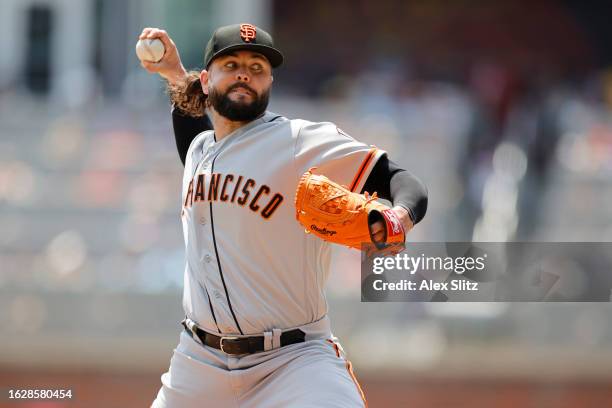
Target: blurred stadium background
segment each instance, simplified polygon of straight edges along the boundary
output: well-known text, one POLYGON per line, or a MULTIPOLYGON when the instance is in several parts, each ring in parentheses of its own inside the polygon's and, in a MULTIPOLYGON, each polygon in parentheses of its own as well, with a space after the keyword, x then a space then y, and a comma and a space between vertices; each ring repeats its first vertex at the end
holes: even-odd
MULTIPOLYGON (((271 30, 287 61, 276 73, 271 109, 291 117, 333 121, 357 138, 392 152, 390 156, 423 179, 431 191, 428 216, 410 236, 417 241, 612 241, 612 3, 604 1, 406 1, 140 0, 2 0, 0 7, 0 379, 1 388, 71 388, 76 396, 71 403, 22 403, 22 407, 137 407, 151 404, 178 338, 184 254, 179 220, 181 165, 175 150, 168 105, 161 80, 142 71, 132 49, 143 26, 165 27, 176 42, 187 68, 200 68, 204 45, 214 27, 224 24, 250 21, 271 30)), ((373 407, 602 407, 612 405, 612 317, 609 304, 362 304, 359 300, 358 258, 339 250, 328 292, 335 332, 344 344, 373 407)), ((16 406, 3 399, 0 406, 16 406)))

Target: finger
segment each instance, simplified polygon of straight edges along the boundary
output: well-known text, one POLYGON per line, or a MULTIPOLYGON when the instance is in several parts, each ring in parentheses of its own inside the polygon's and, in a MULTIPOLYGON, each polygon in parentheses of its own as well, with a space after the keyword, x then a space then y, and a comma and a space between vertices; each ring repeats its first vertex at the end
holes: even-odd
POLYGON ((157 28, 151 28, 151 29, 147 34, 146 38, 151 39, 155 38, 159 38, 165 34, 165 31, 161 29, 157 28))
POLYGON ((170 38, 165 30, 154 28, 147 34, 146 38, 150 39, 157 38, 161 40, 164 45, 165 49, 167 50, 175 46, 174 45, 174 44, 170 38))
POLYGON ((382 221, 377 221, 371 224, 371 229, 375 232, 381 231, 384 229, 384 225, 382 221))
POLYGON ((385 231, 384 230, 384 225, 381 220, 376 222, 370 225, 370 230, 372 234, 374 234, 385 231))
POLYGON ((362 249, 365 251, 366 258, 372 258, 376 255, 378 251, 375 245, 371 244, 365 244, 362 249))
POLYGON ((154 28, 149 27, 145 27, 147 28, 144 28, 139 36, 139 39, 145 39, 154 28))
POLYGON ((151 62, 147 61, 141 61, 141 66, 150 73, 156 73, 157 71, 157 69, 158 63, 151 62))
POLYGON ((395 255, 402 252, 405 248, 405 245, 401 244, 395 244, 391 249, 391 254, 395 255))
POLYGON ((379 233, 372 234, 372 238, 373 242, 379 243, 383 242, 384 238, 384 233, 382 232, 377 232, 379 233))
POLYGON ((370 231, 371 237, 373 242, 378 243, 384 242, 384 238, 385 232, 384 225, 381 220, 376 222, 370 225, 370 231))

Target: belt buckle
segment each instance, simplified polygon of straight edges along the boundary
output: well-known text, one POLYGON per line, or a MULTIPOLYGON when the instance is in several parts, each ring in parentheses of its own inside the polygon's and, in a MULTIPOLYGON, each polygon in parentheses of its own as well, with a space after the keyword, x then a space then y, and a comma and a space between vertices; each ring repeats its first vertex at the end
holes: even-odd
POLYGON ((228 340, 230 341, 235 340, 239 340, 239 337, 237 336, 222 336, 220 340, 220 349, 223 353, 228 354, 233 354, 224 350, 224 340, 228 340))

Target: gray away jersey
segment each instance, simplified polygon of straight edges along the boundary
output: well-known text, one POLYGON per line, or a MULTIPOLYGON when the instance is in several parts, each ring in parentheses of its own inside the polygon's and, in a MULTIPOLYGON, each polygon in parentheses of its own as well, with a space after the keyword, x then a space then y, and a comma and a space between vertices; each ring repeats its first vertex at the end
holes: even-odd
POLYGON ((187 153, 182 192, 183 209, 181 213, 186 251, 183 305, 187 316, 207 331, 228 334, 254 334, 277 329, 297 327, 323 318, 327 312, 324 288, 329 273, 330 245, 306 232, 295 218, 294 195, 301 175, 311 167, 318 167, 315 171, 357 192, 361 190, 371 170, 383 151, 356 141, 331 123, 315 123, 297 119, 291 120, 267 111, 264 116, 238 129, 217 143, 213 131, 203 132, 194 139, 187 153))

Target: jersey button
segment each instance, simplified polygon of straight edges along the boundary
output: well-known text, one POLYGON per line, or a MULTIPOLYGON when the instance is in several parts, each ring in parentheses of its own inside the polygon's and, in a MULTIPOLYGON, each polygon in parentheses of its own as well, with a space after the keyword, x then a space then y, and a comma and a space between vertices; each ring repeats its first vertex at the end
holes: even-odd
POLYGON ((199 222, 200 222, 201 225, 205 225, 206 223, 206 219, 203 217, 201 217, 199 222))
POLYGON ((212 256, 210 254, 206 254, 204 257, 205 262, 210 263, 212 259, 212 256))

